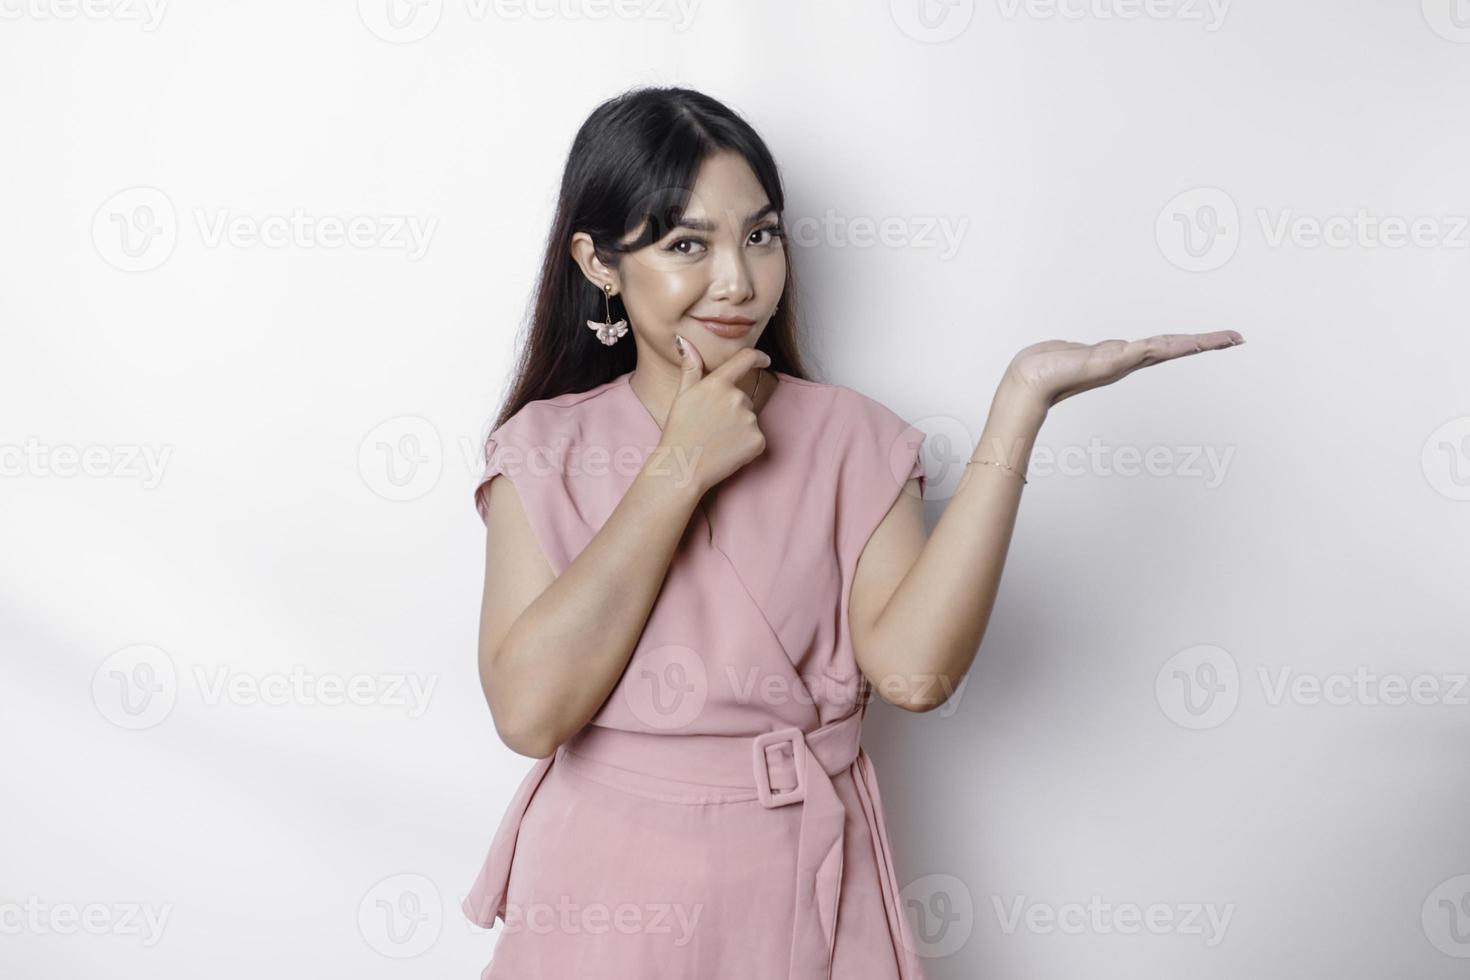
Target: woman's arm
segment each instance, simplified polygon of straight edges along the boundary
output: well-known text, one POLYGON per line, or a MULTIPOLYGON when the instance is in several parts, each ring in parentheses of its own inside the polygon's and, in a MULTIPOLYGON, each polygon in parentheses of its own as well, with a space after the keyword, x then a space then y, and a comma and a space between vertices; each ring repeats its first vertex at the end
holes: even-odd
MULTIPOLYGON (((964 468, 959 488, 926 541, 921 501, 913 479, 870 538, 859 559, 848 606, 854 650, 860 668, 880 697, 911 711, 927 711, 945 702, 955 691, 977 653, 993 609, 1024 485, 1020 476, 1000 466, 977 462, 964 468)), ((984 431, 971 459, 1004 463, 1024 474, 1036 438, 1050 407, 1075 394, 1116 381, 1142 367, 1196 353, 1245 343, 1234 330, 1194 335, 1161 335, 1131 342, 1108 340, 1090 346, 1053 340, 1026 348, 1013 360, 993 400, 984 431)))
POLYGON ((510 479, 492 479, 486 491, 487 553, 479 648, 480 679, 501 739, 516 752, 542 759, 579 731, 599 711, 627 667, 695 507, 707 491, 765 450, 750 397, 736 384, 747 372, 770 365, 769 354, 744 347, 706 375, 696 347, 683 343, 681 382, 663 428, 663 438, 607 520, 558 578, 540 548, 510 479))
MULTIPOLYGON (((913 479, 872 535, 858 560, 849 606, 854 651, 860 667, 879 697, 912 711, 927 711, 943 703, 953 694, 976 655, 992 611, 1018 511, 1023 484, 1018 476, 998 466, 977 463, 964 467, 958 488, 927 541, 918 480, 913 479)), ((1022 473, 1046 412, 1021 392, 1002 384, 994 399, 980 443, 971 458, 1003 461, 1022 473)))
POLYGON ((701 493, 697 485, 678 479, 675 467, 646 464, 608 520, 560 577, 554 576, 525 516, 517 491, 509 479, 492 479, 487 490, 486 570, 479 643, 479 676, 500 737, 511 750, 536 758, 548 756, 596 714, 622 674, 636 645, 701 493))

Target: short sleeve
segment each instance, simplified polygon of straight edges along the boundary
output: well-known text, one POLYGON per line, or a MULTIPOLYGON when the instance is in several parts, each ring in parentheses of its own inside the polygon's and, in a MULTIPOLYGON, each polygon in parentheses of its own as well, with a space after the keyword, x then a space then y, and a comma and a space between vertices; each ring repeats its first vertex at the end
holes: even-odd
POLYGON ((488 525, 487 505, 484 493, 490 481, 497 475, 508 475, 503 458, 507 441, 503 426, 490 434, 485 443, 483 456, 485 463, 481 477, 474 490, 474 504, 483 524, 488 525))
POLYGON ((568 496, 563 474, 562 458, 549 434, 539 430, 534 423, 518 415, 504 423, 487 436, 484 451, 484 469, 474 491, 474 504, 483 524, 488 528, 488 506, 486 500, 487 485, 497 476, 504 476, 512 481, 529 524, 553 573, 559 577, 572 560, 570 544, 576 528, 575 510, 568 496))
POLYGON ((872 534, 887 515, 910 479, 918 478, 921 496, 927 479, 921 452, 926 434, 881 403, 843 386, 838 401, 840 433, 836 445, 838 550, 846 566, 853 567, 872 534))

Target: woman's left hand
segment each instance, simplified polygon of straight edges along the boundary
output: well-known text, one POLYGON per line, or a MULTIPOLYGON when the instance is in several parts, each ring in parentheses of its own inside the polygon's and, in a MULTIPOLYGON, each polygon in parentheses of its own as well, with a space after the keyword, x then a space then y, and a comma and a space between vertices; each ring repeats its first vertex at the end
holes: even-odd
POLYGON ((1242 335, 1235 331, 1217 331, 1203 334, 1164 334, 1133 341, 1111 339, 1089 344, 1053 340, 1030 345, 1016 354, 1006 372, 1006 379, 1037 400, 1042 411, 1073 395, 1118 381, 1137 369, 1181 357, 1245 343, 1242 335))

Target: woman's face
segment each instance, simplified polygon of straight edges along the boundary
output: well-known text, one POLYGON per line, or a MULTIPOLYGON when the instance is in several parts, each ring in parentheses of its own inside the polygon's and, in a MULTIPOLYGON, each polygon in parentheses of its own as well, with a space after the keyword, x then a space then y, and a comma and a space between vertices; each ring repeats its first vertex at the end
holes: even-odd
POLYGON ((625 255, 617 270, 608 270, 626 308, 630 324, 642 352, 651 349, 677 364, 676 333, 696 347, 707 369, 712 369, 741 348, 756 345, 781 297, 786 275, 786 257, 778 217, 752 169, 738 153, 722 150, 703 162, 680 225, 654 243, 625 255))

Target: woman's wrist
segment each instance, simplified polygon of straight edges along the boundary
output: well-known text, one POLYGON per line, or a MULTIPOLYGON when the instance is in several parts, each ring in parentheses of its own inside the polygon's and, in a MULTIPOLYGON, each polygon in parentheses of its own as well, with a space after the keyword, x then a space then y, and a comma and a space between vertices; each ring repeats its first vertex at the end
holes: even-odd
POLYGON ((992 418, 999 418, 1007 424, 1023 427, 1030 426, 1038 431, 1045 418, 1049 409, 1042 396, 1024 382, 1007 374, 1000 383, 993 398, 990 412, 992 418))
POLYGON ((1047 409, 1038 396, 1024 385, 1007 378, 997 389, 980 439, 970 460, 995 465, 1024 478, 1037 435, 1046 417, 1047 409))
POLYGON ((661 446, 646 462, 635 480, 648 485, 671 507, 677 511, 687 510, 691 514, 708 489, 691 460, 680 451, 675 451, 661 446))

